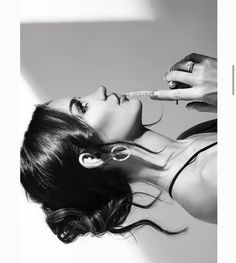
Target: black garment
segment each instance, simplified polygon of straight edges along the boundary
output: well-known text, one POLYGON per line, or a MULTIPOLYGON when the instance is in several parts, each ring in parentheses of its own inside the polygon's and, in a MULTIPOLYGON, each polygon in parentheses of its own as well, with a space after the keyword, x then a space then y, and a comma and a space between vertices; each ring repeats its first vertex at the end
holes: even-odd
MULTIPOLYGON (((179 140, 184 139, 195 134, 213 132, 217 132, 217 119, 212 120, 208 121, 199 124, 187 130, 178 136, 178 138, 179 140)), ((196 158, 198 154, 216 145, 218 143, 216 142, 213 143, 203 148, 198 151, 193 155, 190 158, 180 169, 176 174, 172 180, 169 187, 169 194, 173 199, 172 195, 172 191, 174 184, 176 180, 180 174, 184 169, 187 166, 196 158)))
POLYGON ((170 194, 171 198, 173 198, 172 195, 172 191, 174 184, 176 180, 180 174, 184 169, 187 166, 196 158, 198 154, 216 145, 218 143, 216 142, 213 143, 203 148, 198 151, 193 155, 191 157, 181 168, 176 174, 172 180, 169 187, 169 196, 170 194))
POLYGON ((200 133, 217 132, 217 119, 212 120, 208 121, 207 121, 196 125, 187 130, 181 134, 179 135, 177 139, 182 140, 180 139, 184 139, 192 135, 200 133))

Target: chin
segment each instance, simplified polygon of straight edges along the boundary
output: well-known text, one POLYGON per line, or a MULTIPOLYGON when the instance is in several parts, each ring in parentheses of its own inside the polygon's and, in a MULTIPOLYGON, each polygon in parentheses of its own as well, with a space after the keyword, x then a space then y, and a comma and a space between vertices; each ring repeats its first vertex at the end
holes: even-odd
POLYGON ((137 99, 132 100, 135 102, 133 102, 134 104, 134 109, 136 117, 135 118, 136 127, 139 128, 142 126, 143 126, 142 123, 142 112, 143 106, 141 101, 137 99))
POLYGON ((135 99, 135 103, 137 108, 137 115, 141 116, 142 118, 142 115, 143 105, 141 101, 137 99, 135 99))
POLYGON ((142 104, 141 100, 137 99, 132 99, 132 101, 131 99, 129 103, 132 103, 133 106, 137 112, 138 112, 142 111, 142 104))

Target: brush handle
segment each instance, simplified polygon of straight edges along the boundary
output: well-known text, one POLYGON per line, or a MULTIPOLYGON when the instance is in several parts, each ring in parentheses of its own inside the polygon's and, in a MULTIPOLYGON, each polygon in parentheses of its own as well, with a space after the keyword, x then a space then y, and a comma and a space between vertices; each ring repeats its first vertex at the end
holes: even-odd
POLYGON ((123 95, 131 97, 136 96, 149 96, 149 97, 154 95, 154 91, 136 91, 132 92, 124 93, 120 94, 123 95))

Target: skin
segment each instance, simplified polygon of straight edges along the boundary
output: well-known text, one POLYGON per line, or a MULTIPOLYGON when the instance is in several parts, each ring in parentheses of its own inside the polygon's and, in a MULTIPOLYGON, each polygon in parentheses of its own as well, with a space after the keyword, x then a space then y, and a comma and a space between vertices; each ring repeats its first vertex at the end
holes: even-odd
MULTIPOLYGON (((183 140, 173 140, 161 134, 145 128, 142 123, 142 103, 136 99, 129 100, 125 97, 119 97, 113 93, 107 97, 107 90, 101 86, 98 90, 88 96, 79 99, 85 108, 79 110, 75 103, 70 112, 69 105, 72 98, 65 98, 53 101, 47 106, 69 114, 82 117, 98 134, 102 138, 104 142, 110 142, 118 140, 129 140, 139 144, 153 151, 157 151, 164 150, 159 154, 149 154, 135 147, 130 147, 131 156, 127 160, 120 162, 116 161, 111 158, 105 160, 99 159, 87 152, 80 155, 79 158, 80 164, 89 169, 100 166, 103 169, 111 169, 115 167, 123 170, 131 182, 141 181, 153 184, 163 191, 168 192, 170 184, 174 176, 186 161, 196 152, 207 145, 216 141, 216 133, 208 133, 195 135, 183 140), (162 171, 156 167, 162 167, 167 163, 165 170, 162 171), (109 167, 103 165, 109 163, 109 167)), ((187 211, 194 217, 206 222, 212 223, 216 223, 217 214, 216 175, 216 147, 213 147, 199 155, 194 162, 193 162, 182 171, 173 188, 173 198, 187 211)))
POLYGON ((69 114, 77 115, 82 116, 85 121, 97 132, 104 141, 109 142, 116 140, 133 139, 131 138, 137 137, 136 132, 142 130, 141 119, 142 105, 140 101, 135 99, 130 101, 124 96, 120 99, 114 92, 109 96, 106 95, 106 89, 103 87, 99 87, 95 92, 85 97, 78 99, 87 107, 86 112, 82 112, 74 105, 72 108, 72 112, 69 111, 69 105, 71 97, 59 99, 54 101, 50 103, 50 107, 60 110, 69 114), (119 124, 119 129, 117 129, 117 124, 119 124), (134 127, 137 129, 132 129, 134 127))
POLYGON ((188 109, 194 109, 201 112, 217 112, 217 59, 212 57, 194 53, 192 53, 176 63, 172 66, 169 72, 167 72, 164 78, 168 83, 170 90, 159 90, 155 92, 152 99, 159 100, 178 100, 193 101, 188 103, 186 107, 188 109), (192 61, 194 64, 192 72, 188 72, 187 67, 187 63, 191 63, 192 61), (188 86, 184 85, 187 84, 188 86))

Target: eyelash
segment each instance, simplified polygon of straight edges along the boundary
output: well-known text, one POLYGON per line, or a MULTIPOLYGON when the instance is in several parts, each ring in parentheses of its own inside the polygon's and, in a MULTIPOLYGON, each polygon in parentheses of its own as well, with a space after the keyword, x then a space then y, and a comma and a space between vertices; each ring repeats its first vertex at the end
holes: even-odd
POLYGON ((85 114, 88 108, 88 103, 81 103, 78 99, 75 103, 76 106, 79 111, 84 114, 84 112, 85 114))

